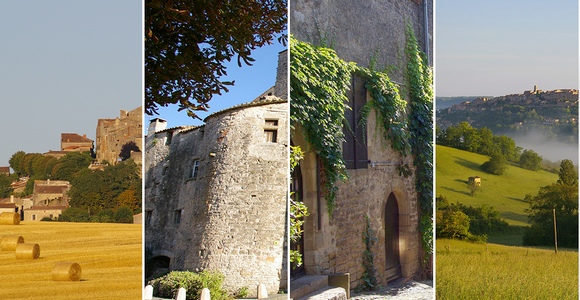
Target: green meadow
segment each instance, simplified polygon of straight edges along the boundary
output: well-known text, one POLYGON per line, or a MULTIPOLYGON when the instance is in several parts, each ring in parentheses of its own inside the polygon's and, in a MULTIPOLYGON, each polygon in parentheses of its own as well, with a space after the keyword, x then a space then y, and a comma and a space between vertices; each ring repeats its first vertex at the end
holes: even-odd
POLYGON ((530 206, 524 199, 527 194, 537 195, 539 188, 556 182, 558 175, 544 171, 530 171, 514 166, 509 166, 506 174, 500 176, 488 174, 480 170, 480 165, 490 159, 486 156, 437 145, 436 150, 436 196, 442 195, 451 203, 459 202, 465 205, 479 206, 485 204, 492 206, 498 211, 503 219, 515 229, 508 233, 489 237, 488 241, 493 243, 473 243, 455 240, 436 239, 436 299, 578 299, 578 250, 560 250, 557 254, 552 250, 507 245, 521 245, 523 231, 522 227, 529 225, 525 210, 530 206), (469 176, 480 176, 482 183, 475 196, 471 196, 467 184, 469 176))
POLYGON ((477 244, 455 240, 440 239, 436 241, 436 293, 437 299, 578 299, 578 251, 559 251, 557 255, 553 250, 508 246, 493 244, 477 244))
POLYGON ((486 173, 480 170, 480 165, 487 161, 490 157, 448 147, 436 145, 436 195, 446 197, 450 204, 458 202, 466 205, 479 206, 486 204, 494 207, 508 224, 516 226, 529 226, 527 215, 524 210, 529 208, 529 203, 524 200, 526 194, 536 195, 540 187, 549 185, 556 182, 558 178, 557 174, 544 171, 532 171, 513 166, 508 167, 506 174, 502 175, 494 175, 486 173), (481 176, 481 185, 474 196, 470 195, 467 183, 470 176, 481 176))

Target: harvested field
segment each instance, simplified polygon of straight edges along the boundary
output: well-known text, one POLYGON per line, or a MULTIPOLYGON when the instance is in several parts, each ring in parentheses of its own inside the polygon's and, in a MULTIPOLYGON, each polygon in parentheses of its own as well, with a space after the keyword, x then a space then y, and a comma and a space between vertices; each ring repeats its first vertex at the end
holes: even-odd
POLYGON ((39 244, 41 250, 39 259, 26 260, 16 259, 14 251, 0 251, 0 299, 28 299, 32 300, 83 299, 141 299, 142 289, 142 226, 137 224, 80 223, 38 222, 21 222, 19 226, 7 225, 0 225, 0 237, 6 235, 21 235, 27 243, 39 244), (52 281, 52 270, 58 262, 77 262, 82 269, 81 281, 52 281))

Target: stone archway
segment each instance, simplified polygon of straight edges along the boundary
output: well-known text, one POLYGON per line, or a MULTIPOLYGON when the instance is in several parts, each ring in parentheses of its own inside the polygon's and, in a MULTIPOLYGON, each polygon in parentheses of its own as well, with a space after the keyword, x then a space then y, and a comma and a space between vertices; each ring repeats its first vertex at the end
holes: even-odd
POLYGON ((147 264, 146 265, 146 275, 145 273, 146 278, 157 276, 161 274, 168 273, 170 269, 170 264, 171 260, 170 257, 163 255, 159 255, 153 257, 149 259, 147 264))
POLYGON ((402 276, 402 272, 400 256, 400 228, 399 224, 400 220, 398 203, 395 195, 391 193, 388 198, 385 207, 384 220, 385 240, 384 238, 385 246, 385 257, 386 265, 385 276, 387 281, 391 281, 401 277, 402 276))

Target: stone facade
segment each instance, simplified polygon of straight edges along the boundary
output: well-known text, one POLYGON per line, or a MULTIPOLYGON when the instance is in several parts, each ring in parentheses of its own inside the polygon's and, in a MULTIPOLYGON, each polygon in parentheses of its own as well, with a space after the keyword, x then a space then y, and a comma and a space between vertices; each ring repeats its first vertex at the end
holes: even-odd
POLYGON ((61 133, 61 151, 68 152, 89 152, 93 150, 93 141, 87 138, 85 134, 81 136, 81 135, 74 133, 61 133))
MULTIPOLYGON (((272 95, 262 95, 252 102, 236 106, 213 114, 205 119, 205 125, 196 127, 178 127, 165 129, 167 123, 161 119, 152 120, 147 134, 145 148, 145 245, 148 258, 147 275, 152 275, 156 269, 185 270, 217 270, 225 275, 225 286, 233 292, 245 287, 256 296, 256 286, 264 283, 271 295, 286 287, 284 261, 285 232, 288 183, 288 100, 277 96, 274 87, 272 95)), ((281 52, 280 59, 286 60, 287 52, 281 52)))
POLYGON ((28 209, 24 209, 24 217, 23 221, 40 221, 44 218, 49 218, 55 220, 57 220, 64 210, 68 208, 68 206, 33 206, 28 209))
POLYGON ((56 180, 34 180, 33 195, 32 199, 33 203, 33 206, 68 206, 68 191, 70 190, 71 186, 68 181, 56 180))
MULTIPOLYGON (((98 119, 96 134, 96 150, 97 162, 107 161, 114 164, 118 161, 122 146, 130 142, 134 142, 138 148, 142 148, 142 108, 138 107, 130 111, 121 110, 119 118, 111 119, 98 119)), ((132 154, 131 158, 137 163, 141 164, 141 155, 134 158, 132 154)))
MULTIPOLYGON (((295 190, 300 191, 303 202, 308 206, 310 214, 305 220, 302 244, 295 248, 302 250, 304 262, 303 272, 307 274, 317 274, 350 273, 351 286, 356 288, 362 281, 364 244, 361 237, 366 227, 365 216, 369 216, 371 227, 378 238, 373 250, 375 257, 374 262, 379 283, 384 284, 396 278, 410 278, 416 275, 420 268, 421 250, 419 230, 419 214, 414 175, 406 177, 400 175, 397 167, 402 162, 407 163, 413 170, 412 157, 402 157, 394 151, 377 128, 374 112, 368 118, 366 136, 366 154, 368 165, 347 169, 349 181, 337 183, 336 207, 330 216, 319 186, 320 182, 316 154, 301 134, 300 124, 293 124, 295 129, 292 133, 293 144, 301 147, 306 154, 299 167, 298 180, 293 180, 295 190)), ((298 0, 291 3, 291 31, 297 39, 316 45, 323 43, 332 47, 343 60, 356 62, 360 66, 368 67, 370 60, 374 56, 377 68, 390 67, 389 75, 394 82, 404 83, 405 57, 404 53, 406 22, 413 27, 420 45, 425 52, 432 53, 432 1, 428 1, 425 7, 423 1, 316 1, 298 0)))

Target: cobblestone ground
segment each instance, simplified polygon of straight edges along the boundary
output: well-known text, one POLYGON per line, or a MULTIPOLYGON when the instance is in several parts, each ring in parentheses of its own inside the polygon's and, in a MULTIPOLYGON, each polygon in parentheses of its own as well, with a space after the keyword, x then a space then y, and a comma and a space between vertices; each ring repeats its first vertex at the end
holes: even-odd
POLYGON ((415 281, 407 281, 409 282, 396 283, 387 287, 382 287, 375 291, 370 291, 358 293, 351 293, 351 299, 362 300, 387 299, 404 300, 410 299, 412 300, 435 299, 433 285, 433 281, 423 281, 419 282, 415 281))

